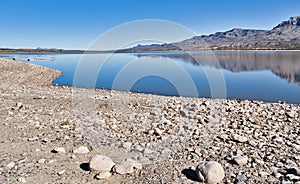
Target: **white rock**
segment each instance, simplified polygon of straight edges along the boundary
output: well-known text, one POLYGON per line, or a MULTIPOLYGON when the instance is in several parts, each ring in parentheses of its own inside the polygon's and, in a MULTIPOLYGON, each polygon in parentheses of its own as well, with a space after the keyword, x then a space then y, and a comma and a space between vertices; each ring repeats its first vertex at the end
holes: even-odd
POLYGON ((61 147, 55 147, 52 151, 52 152, 57 153, 66 153, 66 152, 65 148, 61 147))
POLYGON ((9 162, 11 163, 8 163, 6 167, 9 169, 13 169, 11 168, 15 167, 15 163, 13 162, 9 162))
POLYGON ((23 177, 21 177, 16 180, 21 183, 26 183, 26 179, 23 177))
POLYGON ((266 172, 262 171, 261 170, 258 174, 260 175, 258 176, 265 177, 270 175, 270 174, 266 172))
POLYGON ((40 164, 42 164, 46 162, 46 159, 39 159, 38 162, 40 164))
POLYGON ((233 160, 236 164, 241 165, 241 166, 246 164, 248 160, 248 157, 246 156, 237 156, 233 158, 233 160))
POLYGON ((154 130, 154 134, 158 135, 156 136, 161 136, 163 134, 163 130, 159 129, 160 128, 155 128, 154 130))
POLYGON ((128 149, 130 149, 132 145, 132 143, 130 142, 124 142, 123 144, 123 148, 128 149))
POLYGON ((248 141, 248 138, 246 137, 235 134, 236 135, 232 135, 232 139, 237 142, 244 143, 248 141))
POLYGON ((113 168, 113 172, 123 175, 125 174, 129 174, 133 172, 134 170, 133 166, 128 162, 124 161, 126 162, 119 163, 121 164, 116 164, 113 168))
POLYGON ((107 171, 103 171, 105 172, 102 172, 96 175, 95 178, 99 180, 107 179, 112 175, 111 172, 107 171))
POLYGON ((89 165, 89 167, 91 171, 98 171, 102 172, 106 171, 110 171, 115 164, 110 158, 104 155, 96 155, 90 160, 89 165))
POLYGON ((198 179, 200 182, 204 182, 208 184, 216 184, 221 182, 225 176, 223 167, 217 162, 213 161, 207 161, 200 163, 196 168, 196 172, 198 179))
POLYGON ((89 153, 89 149, 88 148, 84 146, 81 146, 75 150, 73 150, 73 153, 78 154, 85 154, 89 153))
POLYGON ((287 174, 286 177, 290 180, 296 180, 296 181, 300 180, 300 177, 293 174, 287 174))
POLYGON ((60 170, 62 171, 58 171, 57 174, 60 176, 64 174, 65 172, 65 170, 60 170))

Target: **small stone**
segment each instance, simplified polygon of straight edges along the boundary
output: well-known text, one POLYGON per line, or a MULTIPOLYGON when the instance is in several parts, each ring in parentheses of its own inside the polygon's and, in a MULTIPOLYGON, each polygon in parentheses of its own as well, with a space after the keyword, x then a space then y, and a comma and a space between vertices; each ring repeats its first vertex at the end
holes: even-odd
POLYGON ((53 153, 57 153, 61 154, 62 153, 66 153, 66 152, 65 148, 61 147, 55 147, 52 151, 53 153))
POLYGON ((106 171, 110 171, 115 164, 110 158, 104 155, 95 155, 89 162, 89 167, 91 171, 99 171, 101 172, 106 171))
POLYGON ((188 115, 188 111, 184 110, 182 110, 181 109, 180 114, 182 117, 187 117, 188 115))
POLYGON ((80 146, 80 147, 73 151, 73 153, 78 154, 85 154, 89 153, 89 149, 88 148, 84 146, 80 146))
POLYGON ((60 170, 62 171, 58 171, 57 174, 60 176, 64 174, 65 172, 65 170, 60 170))
POLYGON ((103 171, 105 172, 102 172, 96 175, 95 178, 99 180, 103 180, 107 179, 112 175, 111 172, 107 171, 103 171))
POLYGON ((42 164, 46 162, 46 159, 41 159, 37 161, 39 162, 37 163, 42 164))
POLYGON ((292 118, 294 118, 295 114, 295 112, 291 111, 290 112, 286 112, 287 117, 292 118))
POLYGON ((137 145, 135 146, 135 150, 138 150, 136 151, 142 152, 143 151, 143 147, 139 145, 137 145))
POLYGON ((55 162, 56 161, 52 159, 52 160, 47 161, 48 164, 51 164, 55 162))
POLYGON ((124 142, 123 144, 123 148, 128 149, 130 149, 132 145, 132 143, 130 142, 124 142))
POLYGON ((297 176, 293 174, 287 174, 286 176, 289 180, 296 181, 300 181, 300 176, 297 176))
POLYGON ((23 177, 21 177, 16 180, 21 183, 26 183, 26 179, 23 177))
POLYGON ((113 168, 113 172, 123 175, 125 174, 129 174, 133 172, 134 170, 133 166, 129 163, 125 161, 126 162, 119 163, 121 164, 116 164, 113 168))
POLYGON ((246 164, 248 160, 248 157, 246 156, 237 156, 233 158, 233 160, 236 164, 241 165, 241 166, 246 164))
POLYGON ((269 175, 269 173, 262 171, 261 170, 258 174, 260 175, 258 176, 265 177, 269 175))
POLYGON ((154 130, 154 134, 158 136, 161 136, 163 134, 163 130, 159 129, 160 128, 155 128, 154 130))
POLYGON ((19 109, 23 108, 23 104, 21 102, 17 102, 16 105, 17 108, 19 109))
POLYGON ((149 149, 145 148, 143 151, 144 154, 151 154, 153 151, 149 149))
POLYGON ((141 164, 135 160, 129 158, 129 159, 124 160, 131 165, 136 169, 137 169, 141 170, 142 168, 142 164, 141 164))
POLYGON ((228 135, 224 133, 221 133, 218 137, 223 140, 227 140, 228 139, 228 135))
POLYGON ((237 142, 244 143, 248 141, 248 138, 246 137, 235 134, 235 135, 232 136, 232 140, 236 141, 237 142))
POLYGON ((9 162, 11 163, 8 163, 6 167, 9 169, 13 169, 11 168, 15 167, 15 163, 13 162, 9 162))
POLYGON ((236 176, 236 178, 237 180, 242 181, 246 181, 247 179, 247 178, 244 174, 240 173, 236 176))
POLYGON ((207 161, 200 163, 196 168, 196 172, 198 179, 200 182, 204 182, 208 184, 216 184, 221 182, 225 176, 223 167, 218 162, 212 161, 207 161))
POLYGON ((11 116, 15 115, 14 114, 12 111, 8 111, 8 115, 11 116))

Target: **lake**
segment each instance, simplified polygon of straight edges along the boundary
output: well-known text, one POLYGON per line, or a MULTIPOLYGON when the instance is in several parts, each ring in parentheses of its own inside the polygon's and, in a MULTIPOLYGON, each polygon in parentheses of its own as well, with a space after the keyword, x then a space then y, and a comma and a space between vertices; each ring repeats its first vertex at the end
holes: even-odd
POLYGON ((100 88, 173 96, 205 97, 210 98, 221 98, 259 100, 268 102, 285 101, 289 103, 300 103, 300 51, 220 51, 212 52, 204 51, 202 52, 170 52, 162 53, 158 52, 152 53, 94 53, 82 54, 78 53, 58 54, 1 54, 0 57, 16 58, 21 61, 31 63, 56 69, 62 72, 62 76, 54 80, 53 84, 90 88, 100 88), (31 61, 26 60, 31 57, 31 61))

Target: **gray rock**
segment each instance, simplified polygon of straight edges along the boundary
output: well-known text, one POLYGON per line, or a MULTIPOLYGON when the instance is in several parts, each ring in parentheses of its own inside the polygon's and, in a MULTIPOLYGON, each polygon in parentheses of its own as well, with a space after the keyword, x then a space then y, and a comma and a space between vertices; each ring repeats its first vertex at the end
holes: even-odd
POLYGON ((62 153, 66 153, 66 152, 65 148, 61 147, 55 147, 52 151, 53 153, 57 153, 61 154, 62 153))
POLYGON ((142 164, 138 162, 135 160, 128 158, 130 159, 126 159, 125 162, 129 163, 131 165, 136 169, 137 169, 141 170, 142 168, 142 164))
POLYGON ((111 172, 107 171, 103 171, 105 172, 102 172, 96 175, 95 178, 99 180, 103 180, 107 179, 112 175, 111 172))
POLYGON ((84 146, 80 146, 80 147, 73 151, 73 153, 78 154, 85 154, 89 153, 89 149, 88 148, 84 146))
POLYGON ((237 180, 242 181, 246 181, 247 179, 247 178, 244 174, 240 173, 236 176, 236 178, 237 180))
POLYGON ((241 166, 246 164, 248 160, 248 157, 246 156, 237 156, 233 158, 234 163, 235 163, 241 166))
POLYGON ((125 174, 129 174, 133 172, 134 170, 133 166, 128 162, 124 161, 126 162, 119 163, 121 164, 117 164, 113 167, 112 171, 113 169, 113 172, 123 175, 125 174))
POLYGON ((110 171, 115 164, 109 157, 102 155, 95 155, 89 162, 89 167, 91 171, 100 171, 98 172, 110 171))
POLYGON ((196 172, 198 179, 200 182, 204 182, 208 184, 216 184, 221 182, 225 176, 223 167, 218 162, 212 161, 205 161, 201 163, 196 167, 196 172))
POLYGON ((151 154, 153 151, 147 148, 146 147, 143 151, 144 154, 151 154))

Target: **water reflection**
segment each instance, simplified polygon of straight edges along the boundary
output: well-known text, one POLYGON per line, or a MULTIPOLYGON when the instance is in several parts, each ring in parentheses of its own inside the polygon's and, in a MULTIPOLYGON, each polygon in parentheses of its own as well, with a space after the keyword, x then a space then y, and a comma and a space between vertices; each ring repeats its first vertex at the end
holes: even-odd
MULTIPOLYGON (((52 81, 55 84, 82 87, 112 89, 129 91, 173 96, 212 97, 217 97, 212 92, 219 92, 221 97, 237 99, 262 100, 267 102, 284 101, 291 103, 300 103, 300 52, 296 51, 219 51, 214 53, 208 52, 197 52, 185 53, 179 52, 157 53, 129 53, 103 54, 90 54, 84 57, 80 54, 32 55, 29 57, 48 57, 55 56, 56 60, 52 61, 41 60, 29 62, 62 71, 62 76, 52 81), (83 66, 83 72, 78 73, 77 66, 83 66), (192 82, 194 86, 188 85, 192 82)), ((14 54, 4 56, 8 57, 23 58, 27 56, 14 54)))
POLYGON ((278 76, 289 81, 290 82, 300 84, 300 51, 220 51, 218 52, 214 52, 213 54, 208 52, 200 52, 180 53, 150 54, 148 53, 136 54, 138 57, 149 56, 154 58, 159 56, 164 57, 180 59, 186 62, 190 62, 197 65, 197 64, 209 66, 217 68, 221 67, 221 68, 235 72, 251 71, 264 70, 269 70, 278 76), (219 63, 211 62, 216 57, 219 63))

